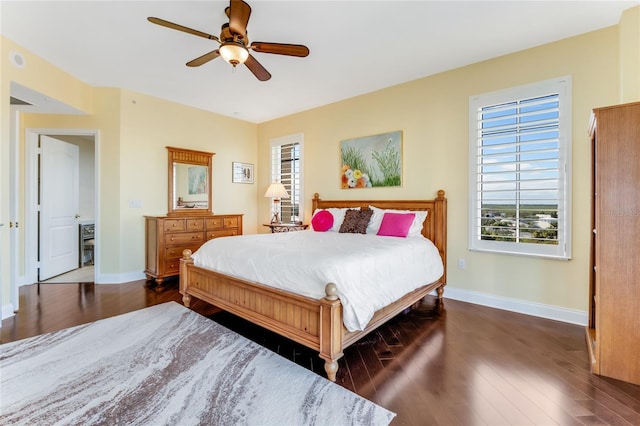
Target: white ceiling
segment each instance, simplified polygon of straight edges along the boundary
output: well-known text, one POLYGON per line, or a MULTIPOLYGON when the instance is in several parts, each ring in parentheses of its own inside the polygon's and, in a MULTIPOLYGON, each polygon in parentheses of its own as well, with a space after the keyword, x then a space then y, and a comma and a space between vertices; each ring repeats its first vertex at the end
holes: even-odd
POLYGON ((255 123, 262 122, 480 61, 617 24, 623 10, 640 5, 640 0, 566 1, 292 1, 248 0, 253 10, 248 27, 249 39, 258 41, 305 44, 311 52, 306 59, 253 52, 253 56, 274 76, 268 82, 260 82, 242 65, 235 70, 220 58, 197 68, 186 67, 185 63, 218 47, 216 42, 149 23, 145 18, 154 16, 218 36, 221 25, 227 21, 224 11, 228 1, 2 1, 0 5, 1 34, 88 84, 101 87, 120 87, 255 123))

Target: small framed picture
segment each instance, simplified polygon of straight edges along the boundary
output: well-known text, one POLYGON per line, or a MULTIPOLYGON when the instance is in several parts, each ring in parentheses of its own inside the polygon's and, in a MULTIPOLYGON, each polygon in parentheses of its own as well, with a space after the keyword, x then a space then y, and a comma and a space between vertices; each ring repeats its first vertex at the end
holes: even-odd
POLYGON ((254 165, 249 163, 233 162, 232 165, 232 183, 245 183, 254 184, 254 165))

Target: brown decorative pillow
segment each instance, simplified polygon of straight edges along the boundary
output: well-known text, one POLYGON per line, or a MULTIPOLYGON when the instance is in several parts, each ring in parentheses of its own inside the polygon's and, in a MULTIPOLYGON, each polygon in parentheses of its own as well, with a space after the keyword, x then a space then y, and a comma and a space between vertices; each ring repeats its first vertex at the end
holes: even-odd
POLYGON ((364 210, 358 210, 350 209, 346 211, 344 219, 340 227, 339 232, 342 233, 356 233, 365 234, 366 232, 367 226, 371 218, 373 211, 368 209, 364 210))

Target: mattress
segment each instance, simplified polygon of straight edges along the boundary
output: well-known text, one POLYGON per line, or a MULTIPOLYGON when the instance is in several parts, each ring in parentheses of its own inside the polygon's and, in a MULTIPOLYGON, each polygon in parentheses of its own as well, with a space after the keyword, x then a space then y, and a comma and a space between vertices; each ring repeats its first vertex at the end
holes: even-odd
POLYGON ((351 331, 364 329, 376 311, 395 301, 415 289, 438 280, 443 275, 443 262, 435 245, 423 236, 406 238, 332 232, 316 232, 310 230, 296 232, 248 235, 216 238, 205 243, 193 255, 195 265, 248 281, 255 282, 319 300, 324 297, 326 284, 331 282, 337 284, 338 294, 343 306, 343 319, 345 327, 351 331))

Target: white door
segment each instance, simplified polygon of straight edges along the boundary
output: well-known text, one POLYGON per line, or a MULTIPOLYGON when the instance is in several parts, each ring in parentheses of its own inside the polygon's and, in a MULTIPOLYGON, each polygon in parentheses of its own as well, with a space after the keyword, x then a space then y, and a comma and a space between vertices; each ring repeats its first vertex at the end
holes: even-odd
POLYGON ((69 271, 78 268, 79 258, 79 228, 78 224, 79 200, 79 147, 48 136, 42 135, 40 139, 40 233, 39 245, 40 249, 40 261, 39 280, 42 281, 69 271))

